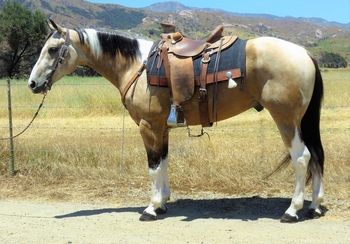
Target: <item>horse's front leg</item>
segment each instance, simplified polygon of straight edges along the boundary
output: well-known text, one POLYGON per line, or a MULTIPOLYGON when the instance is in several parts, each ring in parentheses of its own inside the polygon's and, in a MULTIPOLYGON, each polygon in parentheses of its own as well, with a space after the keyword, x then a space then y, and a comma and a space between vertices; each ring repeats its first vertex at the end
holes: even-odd
POLYGON ((169 132, 165 125, 163 126, 158 126, 152 125, 146 121, 142 120, 140 124, 140 132, 142 136, 147 153, 149 173, 152 183, 151 196, 151 200, 149 205, 143 212, 140 218, 141 221, 151 221, 157 219, 157 214, 162 214, 166 213, 167 209, 165 204, 170 197, 170 192, 167 171, 168 162, 167 158, 168 154, 168 136, 169 132))

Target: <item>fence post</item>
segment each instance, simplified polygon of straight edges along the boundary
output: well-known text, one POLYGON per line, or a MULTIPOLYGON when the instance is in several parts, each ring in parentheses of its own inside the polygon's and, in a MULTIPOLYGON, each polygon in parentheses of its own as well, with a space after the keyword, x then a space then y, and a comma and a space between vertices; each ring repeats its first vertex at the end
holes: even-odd
POLYGON ((9 153, 8 172, 10 176, 14 176, 15 171, 14 170, 14 150, 13 135, 12 116, 11 94, 11 83, 10 78, 7 79, 8 95, 8 106, 9 124, 9 138, 8 143, 9 153))

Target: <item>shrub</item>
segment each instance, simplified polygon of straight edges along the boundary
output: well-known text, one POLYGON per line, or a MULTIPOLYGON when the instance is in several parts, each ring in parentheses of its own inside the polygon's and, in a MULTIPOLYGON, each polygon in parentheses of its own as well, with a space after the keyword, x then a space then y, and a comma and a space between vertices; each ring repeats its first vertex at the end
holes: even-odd
POLYGON ((338 68, 347 67, 347 60, 346 62, 345 58, 338 54, 330 52, 323 52, 319 61, 320 65, 324 67, 331 68, 338 68))

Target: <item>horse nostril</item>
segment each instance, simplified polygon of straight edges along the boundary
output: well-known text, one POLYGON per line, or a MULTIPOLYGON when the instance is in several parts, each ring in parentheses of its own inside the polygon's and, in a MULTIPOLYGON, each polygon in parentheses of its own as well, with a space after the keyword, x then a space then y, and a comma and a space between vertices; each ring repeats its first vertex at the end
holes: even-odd
POLYGON ((29 87, 30 85, 30 88, 34 89, 36 86, 36 82, 35 81, 31 81, 29 87))

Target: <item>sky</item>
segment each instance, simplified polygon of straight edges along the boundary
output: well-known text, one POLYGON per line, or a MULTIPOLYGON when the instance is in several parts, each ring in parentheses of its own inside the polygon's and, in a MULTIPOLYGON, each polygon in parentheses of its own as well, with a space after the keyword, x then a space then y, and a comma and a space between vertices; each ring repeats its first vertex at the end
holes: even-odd
MULTIPOLYGON (((350 23, 350 0, 238 0, 181 0, 176 1, 190 7, 213 8, 221 9, 232 12, 241 13, 264 14, 270 14, 282 17, 286 16, 301 17, 319 17, 330 21, 334 21, 342 23, 350 23)), ((154 3, 163 2, 159 0, 137 0, 139 1, 131 0, 89 0, 90 2, 101 3, 113 3, 136 8, 149 6, 154 3)))

